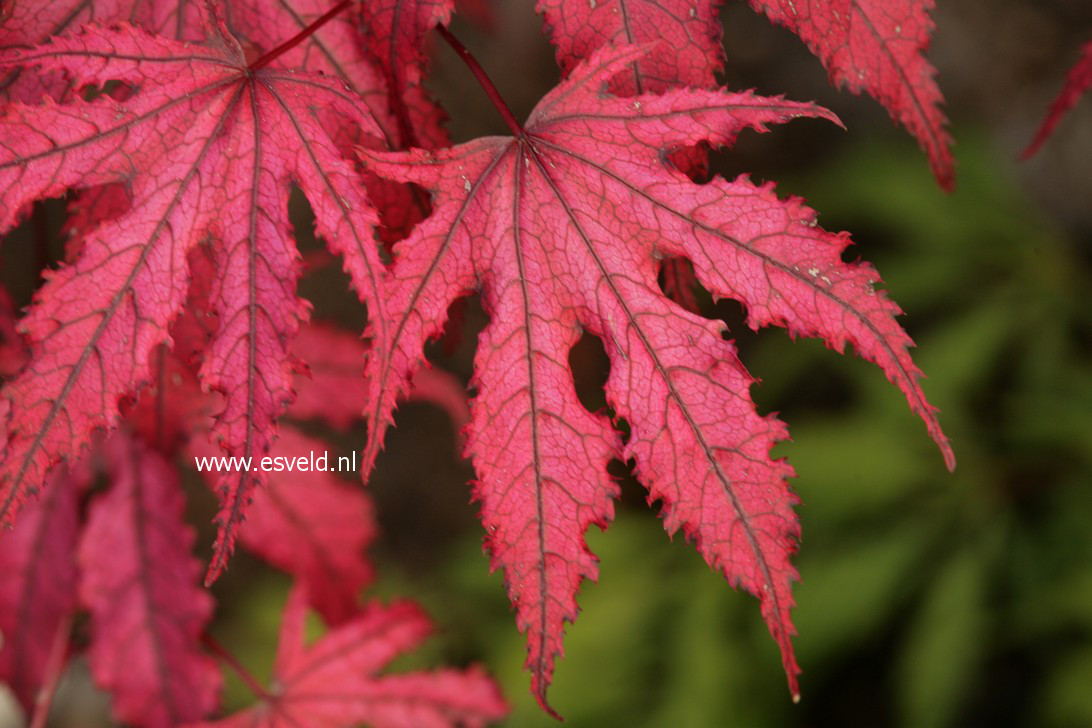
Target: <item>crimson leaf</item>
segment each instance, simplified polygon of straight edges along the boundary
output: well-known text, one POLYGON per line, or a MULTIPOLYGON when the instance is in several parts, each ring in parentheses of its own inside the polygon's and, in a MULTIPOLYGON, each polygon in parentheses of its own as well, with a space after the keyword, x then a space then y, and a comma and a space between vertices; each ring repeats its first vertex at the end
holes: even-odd
POLYGON ((206 716, 217 706, 221 677, 217 665, 199 650, 199 637, 212 615, 213 600, 199 585, 200 563, 190 554, 196 533, 184 523, 184 498, 176 469, 160 455, 121 430, 108 442, 106 451, 111 489, 92 504, 88 522, 79 542, 80 601, 91 613, 91 643, 88 656, 92 673, 99 685, 114 694, 114 710, 120 719, 143 726, 172 726, 206 716))
POLYGON ((285 608, 274 674, 274 683, 258 705, 226 719, 209 724, 205 728, 336 728, 363 723, 379 728, 439 728, 480 726, 502 718, 508 709, 492 682, 476 668, 463 671, 447 669, 430 673, 421 672, 383 676, 379 674, 393 658, 417 646, 430 630, 428 621, 412 603, 398 603, 385 607, 373 604, 355 618, 329 632, 312 645, 304 645, 305 590, 298 587, 291 594, 285 608))
MULTIPOLYGON (((793 565, 798 529, 787 484, 791 468, 768 452, 787 433, 777 418, 758 416, 747 392, 751 383, 721 325, 686 312, 664 297, 655 281, 660 258, 688 257, 706 289, 745 304, 752 328, 776 323, 795 335, 818 336, 840 351, 847 343, 883 369, 927 425, 951 467, 955 462, 907 350, 910 340, 896 323, 897 307, 873 287, 879 280, 871 266, 840 260, 849 238, 817 228, 814 213, 796 199, 779 200, 768 186, 756 186, 746 178, 695 185, 666 159, 670 150, 703 142, 726 146, 739 131, 802 116, 834 117, 818 107, 745 93, 686 90, 623 99, 607 95, 608 80, 640 59, 646 50, 626 46, 598 52, 540 102, 516 138, 483 138, 448 150, 382 154, 360 150, 372 171, 433 190, 434 211, 395 251, 397 259, 387 296, 397 314, 385 331, 393 337, 379 348, 393 357, 370 383, 371 421, 388 424, 395 401, 422 360, 423 343, 441 332, 446 310, 454 299, 478 288, 491 319, 479 341, 468 448, 480 479, 476 489, 494 567, 503 568, 520 629, 526 632, 533 691, 543 704, 566 622, 575 618, 577 585, 597 572, 582 536, 589 524, 609 522, 616 488, 605 468, 610 458, 634 459, 636 475, 662 503, 667 531, 682 529, 712 566, 755 595, 778 644, 794 695, 797 669, 790 645, 793 565), (613 366, 606 384, 607 401, 633 430, 625 445, 606 417, 585 411, 576 396, 567 356, 585 329, 601 339, 613 366)), ((364 465, 369 467, 383 430, 371 432, 364 465)))
MULTIPOLYGON (((291 368, 287 348, 306 309, 295 293, 299 257, 290 241, 286 202, 290 183, 297 182, 312 201, 318 230, 344 259, 356 289, 381 328, 385 303, 379 293, 380 265, 372 231, 376 219, 350 163, 343 159, 320 118, 334 112, 378 137, 382 134, 365 107, 340 81, 266 66, 272 55, 250 64, 220 18, 207 14, 207 40, 201 44, 175 42, 125 25, 108 29, 92 27, 37 49, 0 54, 0 66, 39 66, 96 85, 118 80, 136 90, 124 103, 104 95, 92 102, 10 106, 0 120, 0 231, 9 227, 27 203, 75 187, 125 182, 131 196, 130 210, 95 229, 83 243, 78 259, 50 276, 24 321, 32 345, 32 363, 2 391, 11 403, 9 437, 0 474, 0 520, 10 523, 18 507, 55 462, 77 455, 93 429, 116 422, 116 402, 148 378, 149 356, 181 309, 189 283, 187 253, 201 240, 213 239, 212 256, 218 266, 209 300, 220 324, 208 344, 203 384, 221 391, 227 401, 213 433, 235 455, 260 458, 269 448, 273 421, 291 398, 291 368)), ((223 568, 245 505, 260 474, 243 473, 226 480, 213 576, 223 568)))

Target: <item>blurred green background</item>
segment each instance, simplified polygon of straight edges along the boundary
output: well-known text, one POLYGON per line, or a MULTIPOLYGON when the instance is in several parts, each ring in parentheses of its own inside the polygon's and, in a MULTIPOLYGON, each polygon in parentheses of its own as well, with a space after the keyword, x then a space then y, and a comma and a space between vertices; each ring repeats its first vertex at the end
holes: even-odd
MULTIPOLYGON (((1092 133, 1092 98, 1080 104, 1034 161, 1016 162, 1092 25, 1092 11, 1084 0, 940 2, 933 53, 957 139, 958 191, 948 196, 937 188, 919 151, 874 102, 831 89, 821 66, 796 39, 734 1, 724 9, 728 85, 818 101, 843 117, 848 133, 819 122, 796 122, 765 135, 748 134, 717 160, 719 172, 778 180, 781 193, 803 195, 829 230, 850 229, 857 245, 847 253, 875 263, 918 346, 914 354, 960 463, 950 475, 921 424, 876 367, 809 341, 792 342, 779 329, 750 333, 736 304, 703 300, 705 314, 725 319, 737 337, 745 366, 763 382, 752 390, 762 412, 779 411, 794 439, 777 448, 796 468, 802 530, 795 615, 803 701, 794 706, 755 599, 728 588, 681 538, 668 540, 640 485, 617 463, 623 493, 616 520, 605 534, 592 529, 588 542, 601 559, 601 583, 585 585, 550 697, 568 726, 587 726, 1092 726, 1092 133)), ((418 598, 437 622, 437 637, 398 667, 482 663, 498 678, 513 706, 510 727, 557 725, 534 705, 522 667, 525 652, 498 573, 490 576, 466 482, 472 477, 445 414, 426 404, 403 405, 373 480, 383 535, 373 554, 381 577, 372 594, 418 598)), ((551 53, 529 1, 498 4, 491 32, 457 21, 455 31, 471 46, 519 115, 558 80, 551 53)), ((214 632, 261 678, 268 677, 287 580, 242 554, 215 590, 221 606, 214 632)), ((434 88, 449 110, 456 140, 504 130, 471 78, 446 48, 438 48, 434 88)), ((329 268, 303 283, 319 317, 359 326, 364 317, 329 268)), ((57 726, 90 725, 103 708, 76 672, 58 697, 57 726)), ((431 350, 433 361, 468 380, 481 311, 470 301, 460 346, 431 350)), ((571 357, 581 394, 592 404, 607 369, 599 346, 589 339, 571 357)), ((208 495, 194 487, 194 520, 208 549, 208 495)), ((241 684, 229 675, 228 708, 251 701, 241 684)), ((332 437, 339 447, 359 447, 360 431, 332 437)))

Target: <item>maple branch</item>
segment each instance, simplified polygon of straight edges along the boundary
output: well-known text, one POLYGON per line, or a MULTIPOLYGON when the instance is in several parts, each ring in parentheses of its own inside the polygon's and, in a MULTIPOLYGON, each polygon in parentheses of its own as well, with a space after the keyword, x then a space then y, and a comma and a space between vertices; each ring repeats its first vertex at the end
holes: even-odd
POLYGON ((438 25, 435 29, 462 59, 470 69, 509 128, 517 138, 524 137, 524 130, 485 71, 467 48, 445 27, 438 25))
POLYGON ((353 3, 354 0, 342 0, 341 2, 302 30, 290 39, 260 57, 253 62, 248 67, 250 71, 257 71, 264 67, 283 54, 297 46, 313 34, 329 21, 353 3))
POLYGON ((73 615, 70 611, 60 622, 54 636, 54 640, 47 657, 45 677, 41 688, 36 695, 30 728, 45 728, 50 711, 53 698, 63 670, 73 622, 73 615))
POLYGON ((228 650, 209 634, 205 633, 201 638, 202 643, 213 653, 232 669, 255 695, 262 700, 268 700, 272 698, 268 691, 248 669, 228 650))

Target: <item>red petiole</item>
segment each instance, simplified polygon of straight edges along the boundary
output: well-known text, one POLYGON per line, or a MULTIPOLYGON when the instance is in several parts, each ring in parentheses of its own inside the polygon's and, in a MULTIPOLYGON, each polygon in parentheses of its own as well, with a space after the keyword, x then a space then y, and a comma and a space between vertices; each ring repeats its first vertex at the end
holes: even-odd
POLYGON ((356 0, 343 0, 287 41, 261 56, 249 65, 249 71, 256 71, 268 65, 277 58, 300 44, 341 12, 352 4, 356 0))
POLYGON ((464 61, 478 81, 509 128, 517 138, 525 136, 523 128, 505 102, 493 83, 484 70, 468 49, 443 26, 437 26, 436 30, 464 61))

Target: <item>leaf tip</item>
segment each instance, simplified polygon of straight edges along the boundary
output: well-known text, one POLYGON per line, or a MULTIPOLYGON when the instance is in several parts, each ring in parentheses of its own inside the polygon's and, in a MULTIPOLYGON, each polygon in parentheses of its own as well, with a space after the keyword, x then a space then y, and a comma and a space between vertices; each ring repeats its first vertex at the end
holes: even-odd
POLYGON ((546 695, 547 684, 544 684, 536 679, 535 682, 539 684, 532 686, 532 691, 537 702, 541 709, 552 718, 559 722, 564 722, 564 718, 549 704, 546 695))
POLYGON ((949 443, 945 440, 941 446, 942 454, 944 458, 946 467, 950 473, 954 473, 957 463, 954 452, 949 443))

